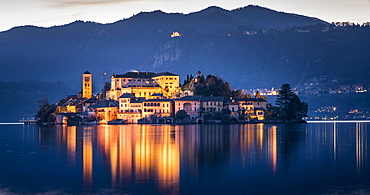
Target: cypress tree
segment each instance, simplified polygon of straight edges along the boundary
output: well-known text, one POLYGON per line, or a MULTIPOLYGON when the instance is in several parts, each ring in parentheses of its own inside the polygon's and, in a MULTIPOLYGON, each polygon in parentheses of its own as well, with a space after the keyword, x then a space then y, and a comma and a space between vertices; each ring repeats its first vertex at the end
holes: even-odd
POLYGON ((293 92, 289 84, 285 83, 287 84, 283 84, 279 91, 279 93, 277 96, 276 104, 278 107, 278 111, 279 119, 286 121, 293 122, 301 122, 303 117, 306 117, 307 115, 308 106, 306 102, 301 102, 300 98, 293 92))

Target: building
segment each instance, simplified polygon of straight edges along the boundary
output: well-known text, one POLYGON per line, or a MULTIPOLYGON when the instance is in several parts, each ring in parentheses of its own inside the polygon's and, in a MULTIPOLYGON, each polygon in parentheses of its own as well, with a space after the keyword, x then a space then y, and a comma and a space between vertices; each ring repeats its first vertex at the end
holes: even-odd
POLYGON ((121 119, 128 123, 138 123, 138 121, 142 118, 143 118, 142 112, 143 108, 143 104, 142 103, 144 102, 145 98, 141 97, 137 98, 132 94, 127 93, 120 95, 119 102, 119 111, 117 114, 117 119, 121 119))
POLYGON ((267 100, 266 100, 262 98, 239 98, 234 100, 239 103, 239 109, 248 117, 252 119, 264 120, 264 116, 267 106, 267 100))
POLYGON ((143 102, 143 116, 146 117, 154 116, 159 117, 171 117, 174 115, 173 106, 173 100, 171 99, 148 99, 143 102))
POLYGON ((87 72, 83 73, 82 78, 82 96, 83 98, 87 98, 87 99, 91 98, 92 94, 92 74, 90 72, 86 71, 87 72))
POLYGON ((199 113, 202 111, 200 110, 201 104, 202 96, 197 95, 195 96, 186 96, 178 99, 174 99, 174 109, 176 114, 179 110, 185 110, 191 117, 193 119, 199 116, 199 113))
POLYGON ((88 107, 87 110, 91 116, 95 116, 98 122, 105 124, 109 122, 117 119, 118 107, 119 109, 118 101, 112 100, 103 100, 98 103, 94 105, 88 107))
POLYGON ((202 96, 201 103, 202 101, 201 106, 202 112, 221 112, 224 106, 224 102, 225 98, 222 96, 214 96, 208 97, 204 96, 203 98, 202 96))
POLYGON ((169 98, 174 97, 179 90, 179 76, 168 72, 160 73, 156 74, 151 72, 128 72, 121 75, 112 74, 111 81, 111 89, 107 92, 107 96, 111 99, 118 100, 121 95, 125 93, 129 93, 134 95, 136 97, 143 97, 149 100, 153 94, 163 94, 164 97, 169 98))

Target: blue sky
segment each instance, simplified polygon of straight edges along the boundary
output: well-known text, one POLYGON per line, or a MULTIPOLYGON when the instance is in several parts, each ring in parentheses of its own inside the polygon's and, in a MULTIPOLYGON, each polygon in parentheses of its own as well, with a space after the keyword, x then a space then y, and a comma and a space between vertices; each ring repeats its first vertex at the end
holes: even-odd
POLYGON ((363 22, 370 21, 370 0, 268 0, 0 0, 0 31, 5 31, 15 26, 30 25, 42 26, 46 27, 65 24, 72 22, 76 20, 93 21, 103 23, 110 23, 124 18, 128 18, 142 11, 146 11, 161 10, 165 12, 175 12, 188 13, 198 11, 213 5, 221 7, 230 10, 246 6, 251 4, 289 13, 294 13, 319 18, 328 22, 343 21, 350 21, 362 24, 363 22))

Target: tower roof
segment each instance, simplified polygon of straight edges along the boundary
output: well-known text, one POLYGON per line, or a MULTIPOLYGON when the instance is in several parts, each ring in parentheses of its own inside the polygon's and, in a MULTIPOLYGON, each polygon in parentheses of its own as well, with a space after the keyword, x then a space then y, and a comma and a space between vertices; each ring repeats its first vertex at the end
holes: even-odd
POLYGON ((90 72, 86 71, 86 72, 82 74, 92 74, 90 72))

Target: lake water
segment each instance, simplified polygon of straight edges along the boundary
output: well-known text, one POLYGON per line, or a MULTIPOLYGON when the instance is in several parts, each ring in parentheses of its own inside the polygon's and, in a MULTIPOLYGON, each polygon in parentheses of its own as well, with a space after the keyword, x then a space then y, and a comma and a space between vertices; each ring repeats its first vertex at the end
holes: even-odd
POLYGON ((182 126, 160 125, 81 126, 77 127, 71 126, 40 127, 33 125, 14 125, 6 124, 0 125, 0 194, 17 194, 21 193, 40 194, 88 193, 97 194, 298 194, 329 194, 370 193, 369 132, 369 123, 319 123, 315 124, 283 125, 257 124, 235 125, 188 125, 182 126))

